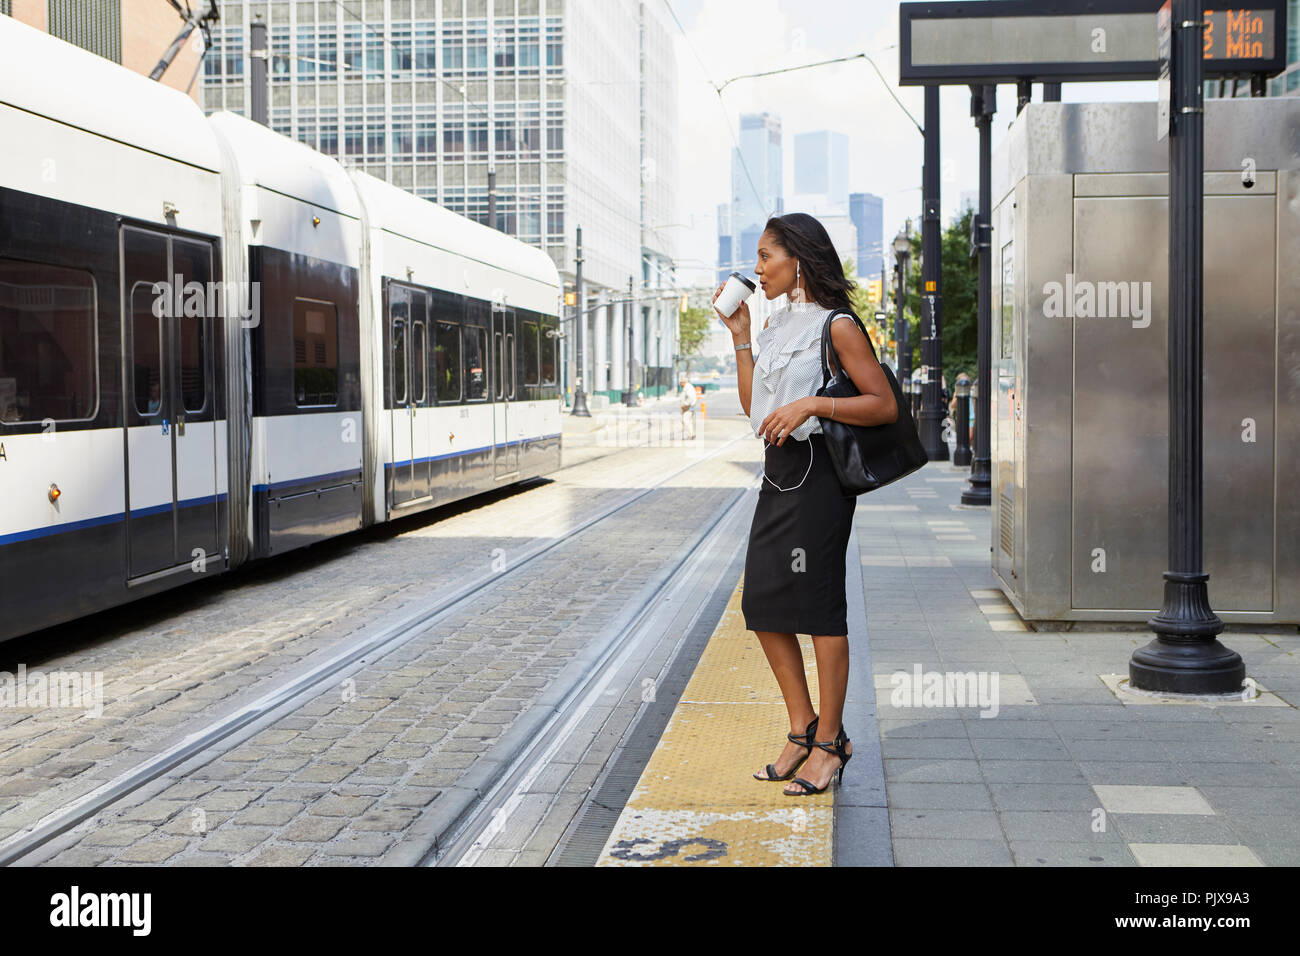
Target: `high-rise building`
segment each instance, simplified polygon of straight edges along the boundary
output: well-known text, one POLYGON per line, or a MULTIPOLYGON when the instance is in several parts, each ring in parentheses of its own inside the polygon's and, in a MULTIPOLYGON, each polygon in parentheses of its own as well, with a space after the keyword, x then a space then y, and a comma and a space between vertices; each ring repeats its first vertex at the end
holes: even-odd
POLYGON ((849 214, 857 230, 858 255, 856 263, 858 274, 863 280, 879 276, 884 261, 883 212, 883 201, 881 197, 868 193, 852 193, 849 198, 849 214))
POLYGON ((1286 71, 1269 81, 1268 92, 1271 96, 1290 95, 1300 95, 1300 0, 1288 0, 1287 13, 1287 34, 1285 39, 1286 71))
POLYGON ((730 263, 719 263, 719 272, 725 264, 731 266, 724 271, 752 269, 759 237, 768 218, 783 213, 783 161, 781 119, 773 113, 765 112, 756 114, 742 114, 740 118, 739 147, 733 148, 731 171, 732 199, 731 217, 732 259, 730 263))
POLYGON ((734 269, 732 264, 734 260, 731 209, 731 202, 724 202, 717 205, 718 254, 717 259, 717 282, 723 282, 734 269))
MULTIPOLYGON (((588 395, 616 395, 629 384, 628 340, 632 340, 631 384, 637 388, 672 376, 652 363, 671 360, 676 338, 676 307, 651 295, 672 283, 678 124, 675 49, 659 2, 636 0, 332 0, 226 0, 205 68, 203 107, 243 113, 249 100, 247 38, 254 13, 265 14, 270 48, 269 120, 271 128, 476 221, 488 223, 488 170, 495 172, 497 228, 547 250, 570 287, 575 277, 575 229, 582 227, 585 302, 579 305, 590 332, 584 343, 583 386, 588 395), (635 310, 628 301, 629 280, 639 291, 635 310)), ((563 343, 573 360, 571 325, 563 343)))
POLYGON ((640 50, 641 242, 641 268, 639 275, 647 298, 636 306, 635 328, 639 330, 643 340, 634 347, 634 355, 641 354, 645 372, 633 381, 653 394, 661 390, 675 390, 677 382, 672 379, 675 328, 679 299, 670 292, 676 287, 674 230, 679 227, 676 204, 679 179, 678 124, 678 75, 673 32, 666 6, 658 0, 640 0, 638 7, 640 34, 640 50))
POLYGON ((796 134, 794 138, 794 193, 799 194, 812 194, 824 197, 827 205, 841 209, 847 205, 849 173, 849 136, 839 132, 824 130, 796 134))
MULTIPOLYGON (((186 23, 168 0, 0 0, 1 13, 147 76, 151 73, 186 23)), ((200 48, 197 42, 191 41, 182 45, 160 79, 163 84, 186 92, 197 101, 199 84, 195 78, 200 48)), ((191 8, 204 8, 207 0, 191 0, 191 8)))

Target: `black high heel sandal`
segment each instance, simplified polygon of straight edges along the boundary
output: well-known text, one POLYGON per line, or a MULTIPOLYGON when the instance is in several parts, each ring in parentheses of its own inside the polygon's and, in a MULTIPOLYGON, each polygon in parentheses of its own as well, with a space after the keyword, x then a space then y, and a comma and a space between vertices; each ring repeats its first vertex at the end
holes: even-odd
POLYGON ((792 796, 812 795, 824 792, 835 780, 836 773, 839 777, 839 783, 842 784, 843 771, 853 753, 845 751, 845 746, 852 741, 845 735, 842 724, 840 730, 833 741, 813 741, 814 746, 836 755, 842 761, 838 769, 832 773, 831 778, 825 787, 818 788, 805 779, 797 777, 792 781, 805 789, 799 792, 782 791, 785 795, 792 796))
POLYGON ((815 717, 807 726, 804 734, 798 735, 791 733, 786 734, 789 740, 799 746, 807 748, 807 752, 782 776, 776 775, 774 764, 768 763, 765 768, 766 776, 760 776, 756 773, 752 775, 756 780, 765 781, 781 781, 788 780, 810 756, 812 745, 815 741, 815 732, 817 728, 819 718, 815 717))

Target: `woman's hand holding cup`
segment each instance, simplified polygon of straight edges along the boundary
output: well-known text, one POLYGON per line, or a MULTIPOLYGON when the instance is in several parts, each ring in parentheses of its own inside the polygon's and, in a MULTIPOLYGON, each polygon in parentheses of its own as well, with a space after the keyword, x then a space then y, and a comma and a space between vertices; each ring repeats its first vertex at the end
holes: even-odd
MULTIPOLYGON (((739 343, 749 341, 751 317, 747 303, 743 297, 733 312, 728 316, 718 313, 721 320, 733 335, 733 340, 739 343)), ((726 288, 728 282, 724 282, 716 289, 711 301, 715 304, 726 288)))

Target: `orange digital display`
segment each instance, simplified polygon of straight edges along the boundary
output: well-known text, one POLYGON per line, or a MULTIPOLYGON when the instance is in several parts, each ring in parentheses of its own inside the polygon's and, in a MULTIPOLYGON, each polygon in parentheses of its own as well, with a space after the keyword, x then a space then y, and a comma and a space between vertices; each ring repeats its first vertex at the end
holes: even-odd
POLYGON ((1203 40, 1203 58, 1208 59, 1265 59, 1273 57, 1276 40, 1274 11, 1248 8, 1230 9, 1204 11, 1206 25, 1203 40))

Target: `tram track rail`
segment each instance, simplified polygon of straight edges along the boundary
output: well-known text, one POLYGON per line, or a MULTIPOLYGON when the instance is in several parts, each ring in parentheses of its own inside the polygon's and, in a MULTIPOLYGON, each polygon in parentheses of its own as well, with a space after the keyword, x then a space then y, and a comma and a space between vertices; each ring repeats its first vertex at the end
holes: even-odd
MULTIPOLYGON (((480 858, 494 836, 501 831, 541 773, 547 769, 589 712, 598 704, 623 667, 663 638, 663 626, 692 590, 711 594, 716 584, 705 572, 710 563, 727 568, 738 546, 733 535, 743 517, 747 486, 731 496, 687 548, 687 556, 664 569, 636 606, 625 610, 621 627, 614 628, 596 660, 570 686, 529 741, 518 747, 492 787, 445 829, 441 844, 431 845, 418 863, 423 866, 473 866, 480 858), (731 540, 732 544, 719 548, 719 542, 731 540)), ((685 626, 680 629, 668 655, 668 662, 656 672, 656 684, 675 661, 706 607, 708 601, 698 600, 685 626)))
MULTIPOLYGON (((210 721, 90 791, 49 812, 27 828, 0 842, 0 867, 20 863, 56 839, 185 764, 205 765, 243 742, 267 724, 290 715, 353 670, 376 661, 428 631, 444 619, 464 610, 471 599, 511 578, 516 572, 595 526, 619 514, 689 470, 720 455, 748 435, 742 433, 589 516, 576 519, 563 533, 529 546, 506 570, 483 573, 450 593, 440 592, 414 608, 364 626, 356 637, 350 638, 302 671, 287 678, 253 699, 210 721)), ((744 494, 743 489, 730 498, 724 513, 744 494)), ((626 632, 626 626, 616 629, 619 636, 626 632)))

